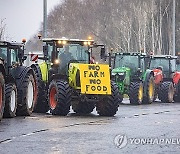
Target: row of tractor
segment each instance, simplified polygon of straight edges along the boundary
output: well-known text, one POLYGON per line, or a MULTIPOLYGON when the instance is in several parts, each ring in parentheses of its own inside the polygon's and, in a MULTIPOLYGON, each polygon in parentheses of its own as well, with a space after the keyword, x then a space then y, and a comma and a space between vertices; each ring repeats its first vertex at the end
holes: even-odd
POLYGON ((70 111, 70 107, 75 113, 82 114, 89 114, 96 108, 97 113, 102 116, 114 116, 118 110, 119 105, 123 100, 123 95, 128 95, 131 104, 150 104, 157 98, 163 102, 167 102, 180 101, 180 72, 176 71, 176 65, 177 57, 173 56, 160 56, 148 55, 140 53, 113 53, 112 51, 106 54, 105 45, 95 43, 94 40, 86 40, 59 38, 46 38, 41 40, 43 43, 43 57, 40 57, 43 62, 33 64, 29 67, 23 65, 23 63, 26 58, 24 55, 24 47, 25 41, 20 44, 0 41, 0 118, 5 117, 13 117, 17 115, 30 115, 33 111, 36 112, 45 113, 50 110, 50 114, 66 116, 70 111), (93 52, 99 50, 101 59, 107 59, 108 56, 109 65, 105 64, 99 64, 92 61, 93 52))
POLYGON ((180 71, 177 71, 177 57, 169 55, 148 55, 140 53, 116 53, 111 55, 112 62, 112 76, 113 80, 117 83, 121 94, 127 94, 129 97, 131 105, 132 104, 151 103, 158 98, 162 102, 180 102, 180 71))

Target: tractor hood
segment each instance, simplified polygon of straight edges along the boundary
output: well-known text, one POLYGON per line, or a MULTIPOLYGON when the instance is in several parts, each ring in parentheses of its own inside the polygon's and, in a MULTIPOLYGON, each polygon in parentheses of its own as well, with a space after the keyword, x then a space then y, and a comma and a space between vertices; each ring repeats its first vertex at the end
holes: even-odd
POLYGON ((112 70, 112 75, 116 75, 114 74, 120 73, 129 72, 130 70, 130 68, 126 67, 119 67, 117 68, 116 68, 112 70))
POLYGON ((111 73, 112 77, 112 81, 113 80, 117 83, 123 82, 128 85, 130 80, 130 68, 126 67, 120 67, 113 69, 111 73))

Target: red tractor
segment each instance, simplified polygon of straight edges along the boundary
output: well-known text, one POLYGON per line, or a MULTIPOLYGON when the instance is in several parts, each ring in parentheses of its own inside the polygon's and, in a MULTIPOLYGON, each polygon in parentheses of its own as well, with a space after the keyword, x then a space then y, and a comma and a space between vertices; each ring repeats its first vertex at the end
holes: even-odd
POLYGON ((176 62, 177 58, 176 56, 164 55, 159 55, 154 56, 150 56, 149 61, 149 68, 152 69, 153 69, 155 81, 156 88, 155 92, 156 94, 155 99, 158 97, 161 101, 162 102, 171 102, 175 101, 176 102, 180 102, 180 72, 176 71, 176 62))

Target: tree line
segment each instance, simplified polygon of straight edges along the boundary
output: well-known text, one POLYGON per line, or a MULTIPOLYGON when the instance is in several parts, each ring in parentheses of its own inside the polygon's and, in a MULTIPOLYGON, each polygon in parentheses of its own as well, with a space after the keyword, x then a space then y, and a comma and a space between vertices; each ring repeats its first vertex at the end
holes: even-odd
MULTIPOLYGON (((173 0, 105 0, 64 0, 61 4, 57 5, 48 15, 48 27, 47 31, 48 37, 56 37, 79 38, 86 39, 90 35, 99 43, 105 44, 108 48, 112 48, 116 51, 123 52, 135 52, 140 51, 148 53, 149 52, 153 52, 156 54, 172 54, 172 24, 173 0)), ((180 1, 176 0, 176 51, 180 51, 180 1)), ((41 44, 40 40, 39 42, 36 33, 30 40, 27 44, 28 50, 42 50, 41 44)), ((43 29, 42 25, 39 31, 41 33, 43 29)))

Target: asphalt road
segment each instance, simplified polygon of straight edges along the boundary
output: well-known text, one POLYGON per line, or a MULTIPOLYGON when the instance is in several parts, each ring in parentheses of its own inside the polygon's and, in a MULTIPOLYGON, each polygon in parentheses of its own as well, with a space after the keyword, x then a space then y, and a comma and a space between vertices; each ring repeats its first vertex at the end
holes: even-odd
POLYGON ((101 117, 97 115, 95 111, 89 115, 80 116, 71 112, 68 116, 64 117, 54 116, 46 114, 41 114, 33 113, 33 115, 29 117, 18 117, 10 119, 3 119, 0 123, 0 154, 42 154, 40 153, 47 154, 65 153, 73 154, 96 153, 100 154, 127 153, 144 153, 157 153, 161 154, 168 153, 180 153, 180 103, 162 103, 156 102, 152 104, 136 106, 129 105, 127 100, 124 100, 125 104, 120 105, 117 114, 113 117, 101 117))

